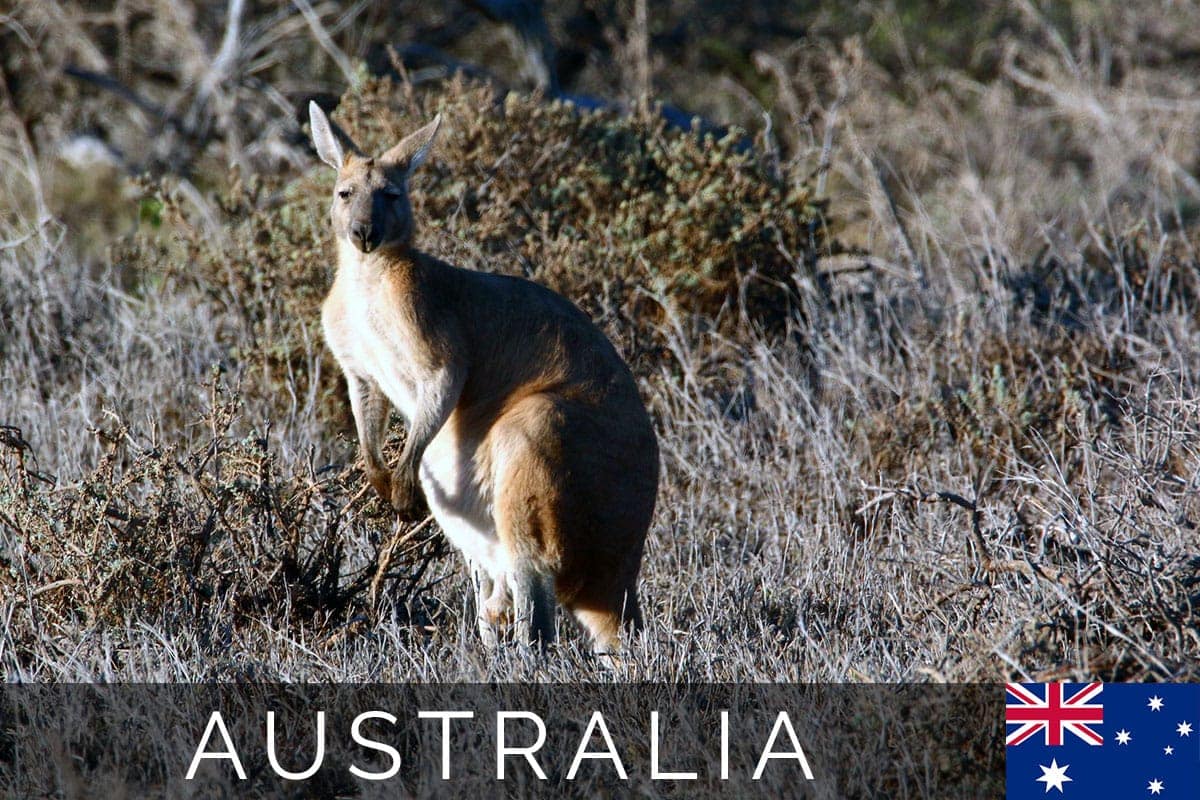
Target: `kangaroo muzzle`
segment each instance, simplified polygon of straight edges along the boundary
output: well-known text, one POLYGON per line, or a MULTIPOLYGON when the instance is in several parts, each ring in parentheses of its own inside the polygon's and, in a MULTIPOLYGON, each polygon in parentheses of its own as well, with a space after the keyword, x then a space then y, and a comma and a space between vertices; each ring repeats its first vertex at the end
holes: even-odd
POLYGON ((374 227, 369 223, 356 223, 351 226, 351 241, 361 252, 368 253, 373 249, 379 245, 378 237, 374 235, 374 227))

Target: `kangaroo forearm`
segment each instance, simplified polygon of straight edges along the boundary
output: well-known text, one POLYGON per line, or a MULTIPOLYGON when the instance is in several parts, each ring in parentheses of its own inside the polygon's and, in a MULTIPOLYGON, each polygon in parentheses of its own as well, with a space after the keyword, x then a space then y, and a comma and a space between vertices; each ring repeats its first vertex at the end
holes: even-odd
POLYGON ((361 451, 364 460, 368 467, 374 469, 383 469, 382 445, 385 436, 388 411, 388 401, 378 386, 373 380, 347 374, 347 383, 361 451))
POLYGON ((410 435, 408 443, 402 451, 395 471, 397 475, 411 475, 415 477, 425 450, 428 444, 428 440, 418 446, 413 446, 413 440, 410 435))
POLYGON ((446 422, 457 400, 458 392, 455 383, 439 383, 434 385, 434 391, 423 393, 408 432, 408 437, 398 465, 391 479, 391 501, 394 508, 403 515, 413 518, 417 515, 424 513, 425 504, 418 480, 421 461, 428 446, 446 422))
POLYGON ((463 381, 462 377, 457 371, 447 368, 438 372, 436 376, 428 382, 419 397, 418 408, 409 426, 406 443, 401 455, 397 471, 415 475, 426 449, 448 420, 460 397, 463 381))
POLYGON ((378 384, 373 381, 367 381, 368 388, 363 406, 363 434, 360 440, 368 464, 374 468, 384 468, 385 464, 382 454, 382 447, 386 437, 388 417, 390 410, 389 402, 378 384))

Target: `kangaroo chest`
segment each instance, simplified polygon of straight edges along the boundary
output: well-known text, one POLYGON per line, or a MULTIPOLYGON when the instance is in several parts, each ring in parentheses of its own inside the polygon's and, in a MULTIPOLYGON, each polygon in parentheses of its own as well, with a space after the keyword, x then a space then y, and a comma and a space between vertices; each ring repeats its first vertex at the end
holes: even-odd
MULTIPOLYGON (((343 262, 321 312, 326 343, 345 374, 374 381, 410 424, 421 401, 420 387, 429 380, 420 365, 429 362, 414 315, 400 305, 407 300, 389 282, 375 278, 357 262, 343 262)), ((432 511, 452 543, 495 577, 508 569, 490 520, 488 491, 483 488, 488 478, 480 473, 474 456, 480 442, 475 438, 461 438, 454 425, 444 425, 424 451, 419 475, 432 511)), ((354 259, 354 252, 341 257, 354 259)))
POLYGON ((343 269, 323 307, 322 319, 326 341, 343 371, 358 378, 373 380, 407 421, 412 421, 416 409, 421 378, 419 353, 420 340, 410 321, 411 315, 404 314, 394 293, 383 281, 372 281, 343 269))

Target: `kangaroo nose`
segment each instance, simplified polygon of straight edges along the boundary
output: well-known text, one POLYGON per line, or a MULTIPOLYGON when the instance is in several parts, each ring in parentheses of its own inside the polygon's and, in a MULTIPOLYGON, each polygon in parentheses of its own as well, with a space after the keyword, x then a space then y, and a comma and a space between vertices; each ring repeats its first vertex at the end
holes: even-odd
POLYGON ((363 252, 369 252, 371 248, 371 234, 372 232, 370 223, 356 223, 352 225, 351 231, 352 237, 357 247, 363 252))

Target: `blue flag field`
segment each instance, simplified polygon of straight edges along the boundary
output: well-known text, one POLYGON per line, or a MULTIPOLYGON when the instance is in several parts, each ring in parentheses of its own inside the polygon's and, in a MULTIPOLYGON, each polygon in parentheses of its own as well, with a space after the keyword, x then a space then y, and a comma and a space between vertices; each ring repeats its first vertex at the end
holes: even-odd
POLYGON ((1030 798, 1149 799, 1200 798, 1200 684, 1008 684, 1006 691, 1006 795, 1009 800, 1030 798))

